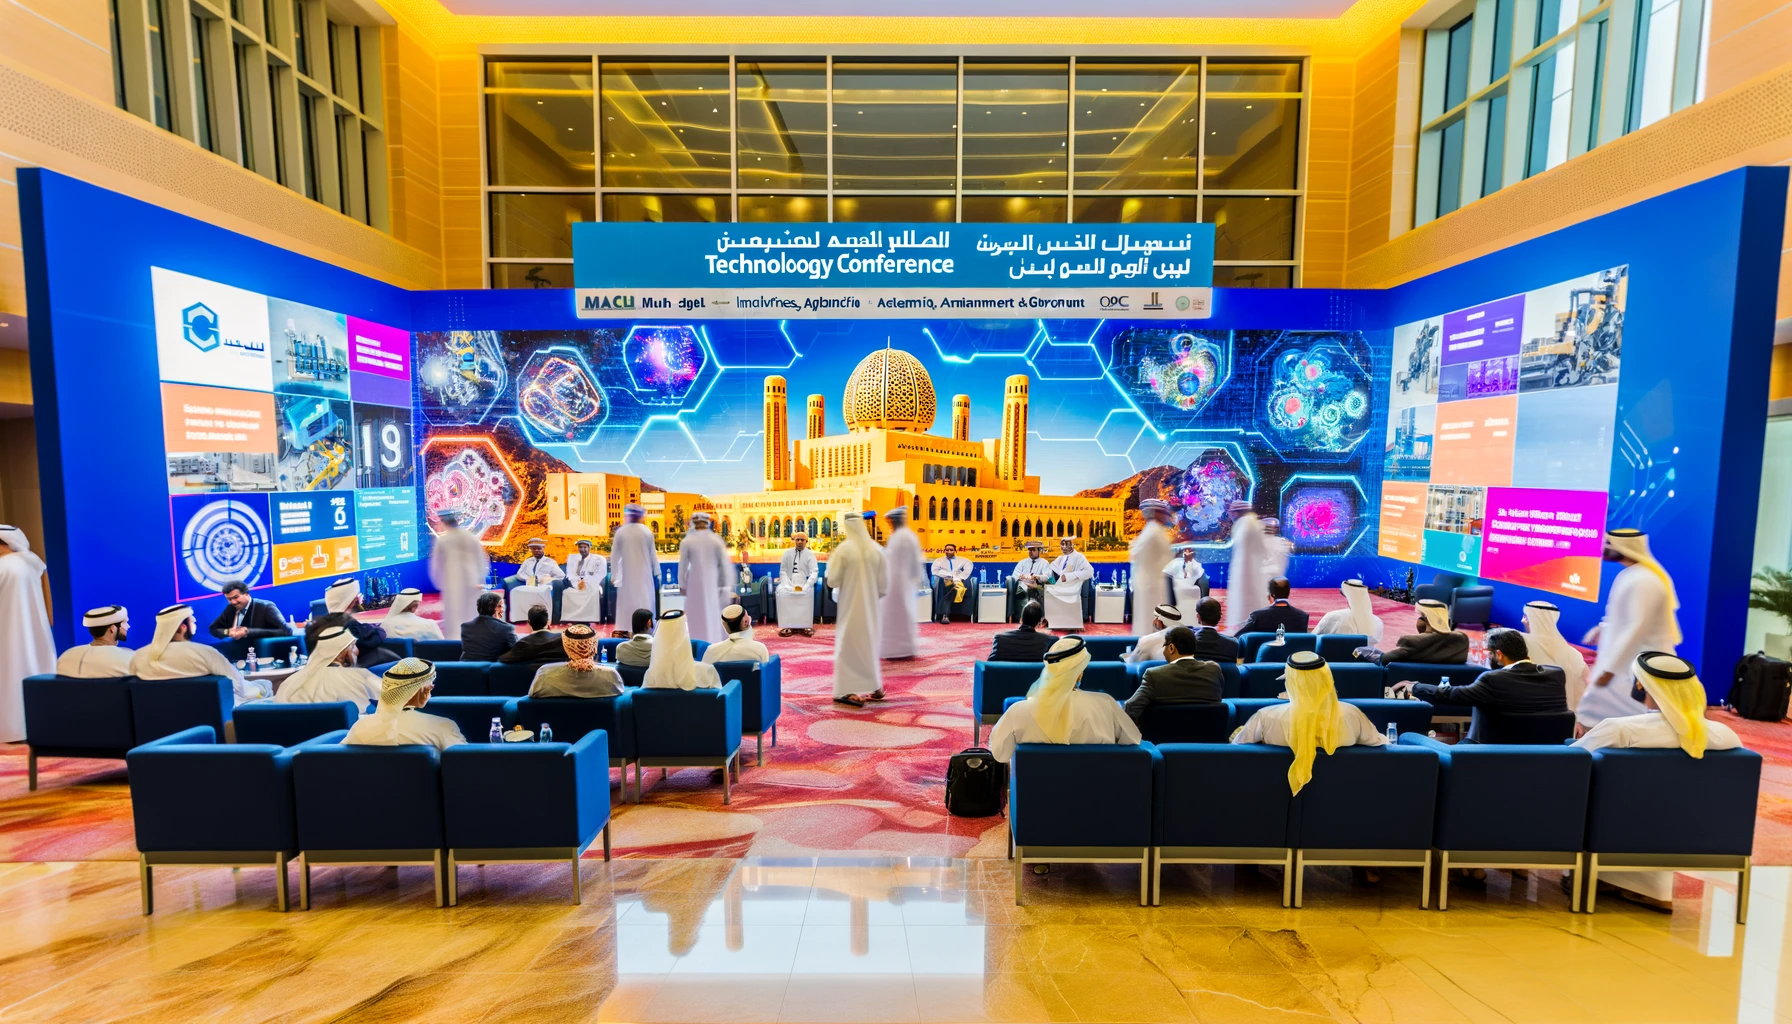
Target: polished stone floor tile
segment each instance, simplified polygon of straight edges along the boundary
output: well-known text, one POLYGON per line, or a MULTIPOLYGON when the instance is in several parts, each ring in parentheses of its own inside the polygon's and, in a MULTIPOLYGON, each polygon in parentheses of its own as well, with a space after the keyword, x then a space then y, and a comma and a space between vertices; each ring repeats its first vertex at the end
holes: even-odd
POLYGON ((1028 905, 1015 907, 1006 866, 936 858, 847 857, 812 860, 635 861, 587 864, 583 905, 571 905, 563 870, 523 865, 463 868, 461 906, 436 909, 427 870, 318 869, 312 911, 275 912, 270 871, 171 868, 158 871, 158 913, 140 916, 134 865, 115 863, 0 865, 0 1022, 231 1024, 412 1021, 511 1024, 582 1022, 964 1021, 1319 1022, 1562 1024, 1792 1024, 1792 868, 1758 870, 1747 928, 1734 925, 1734 882, 1682 875, 1671 915, 1609 900, 1595 916, 1569 914, 1551 873, 1516 878, 1500 873, 1458 895, 1448 913, 1417 908, 1414 881, 1392 872, 1379 886, 1356 885, 1345 872, 1324 873, 1301 911, 1279 907, 1279 870, 1177 869, 1159 908, 1137 906, 1135 869, 1064 866, 1028 879, 1028 905))

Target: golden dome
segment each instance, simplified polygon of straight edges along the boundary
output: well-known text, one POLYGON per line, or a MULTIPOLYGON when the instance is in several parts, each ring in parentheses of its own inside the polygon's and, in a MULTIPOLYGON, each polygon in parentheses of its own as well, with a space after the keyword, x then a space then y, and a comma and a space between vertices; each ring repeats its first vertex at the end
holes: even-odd
POLYGON ((920 361, 905 351, 886 347, 865 357, 850 375, 845 388, 843 412, 849 431, 878 429, 925 432, 931 428, 936 414, 936 397, 931 380, 920 361))

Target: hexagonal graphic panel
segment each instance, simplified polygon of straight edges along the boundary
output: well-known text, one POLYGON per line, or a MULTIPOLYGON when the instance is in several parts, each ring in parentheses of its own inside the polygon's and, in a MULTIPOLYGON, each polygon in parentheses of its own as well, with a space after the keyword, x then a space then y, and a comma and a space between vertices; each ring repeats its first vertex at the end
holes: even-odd
POLYGON ((716 320, 700 326, 701 335, 721 368, 779 370, 790 368, 799 356, 788 331, 788 321, 716 320))
POLYGON ((517 376, 516 405, 519 419, 529 440, 535 444, 581 444, 592 440, 607 418, 610 404, 584 356, 569 346, 550 346, 532 352, 517 376))
POLYGON ((484 423, 498 397, 507 390, 510 376, 501 331, 445 331, 414 334, 416 348, 415 363, 423 413, 429 423, 446 426, 466 426, 484 423))
POLYGON ((1107 371, 1107 365, 1093 341, 1094 332, 1099 330, 1099 325, 1092 326, 1084 322, 1041 321, 1027 353, 1027 360, 1036 379, 1042 381, 1093 380, 1102 378, 1107 371))
POLYGON ((1368 503, 1360 484, 1354 477, 1295 474, 1285 482, 1280 495, 1281 534, 1293 543, 1296 553, 1309 554, 1337 554, 1350 550, 1367 526, 1364 513, 1368 503))
POLYGON ((1148 326, 1124 327, 1113 341, 1114 381, 1133 401, 1158 433, 1195 425, 1218 393, 1231 379, 1233 358, 1230 332, 1186 330, 1148 326))
POLYGON ((1348 457, 1369 431, 1371 414, 1369 374, 1344 346, 1330 336, 1292 335, 1265 360, 1260 385, 1262 427, 1266 439, 1286 458, 1294 454, 1336 462, 1348 457))
POLYGON ((430 437, 421 450, 425 474, 425 502, 427 522, 433 534, 444 530, 438 514, 446 508, 459 514, 459 525, 491 548, 505 544, 523 497, 521 485, 493 438, 483 435, 430 437))
POLYGON ((1176 489, 1175 521, 1178 527, 1178 539, 1201 544, 1226 544, 1230 542, 1234 517, 1230 511, 1234 502, 1250 500, 1255 484, 1253 476, 1239 453, 1227 446, 1214 446, 1203 450, 1183 468, 1176 489))
POLYGON ((697 330, 690 326, 643 326, 632 327, 623 342, 622 358, 636 396, 644 405, 680 405, 690 393, 709 360, 697 330))

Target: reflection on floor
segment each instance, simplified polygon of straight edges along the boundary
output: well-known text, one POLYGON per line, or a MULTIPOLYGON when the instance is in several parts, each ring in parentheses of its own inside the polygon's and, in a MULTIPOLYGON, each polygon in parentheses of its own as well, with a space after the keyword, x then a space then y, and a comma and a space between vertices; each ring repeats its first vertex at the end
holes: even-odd
POLYGON ((1672 916, 1604 899, 1596 916, 1570 915, 1554 872, 1455 886, 1449 912, 1419 910, 1416 875, 1392 871, 1380 887, 1354 887, 1343 870, 1313 872, 1302 911, 1281 910, 1276 872, 1179 867, 1166 872, 1163 907, 1136 906, 1136 877, 1121 867, 1060 867, 1027 879, 1028 905, 1015 907, 1008 863, 999 860, 867 859, 640 860, 585 864, 585 904, 569 905, 565 871, 535 865, 463 869, 460 907, 436 910, 426 870, 320 869, 311 912, 275 913, 268 870, 158 869, 158 914, 139 917, 134 866, 125 863, 0 864, 0 1021, 431 1021, 1230 1021, 1792 1022, 1781 980, 1792 868, 1758 869, 1747 928, 1734 927, 1734 888, 1683 874, 1672 916))

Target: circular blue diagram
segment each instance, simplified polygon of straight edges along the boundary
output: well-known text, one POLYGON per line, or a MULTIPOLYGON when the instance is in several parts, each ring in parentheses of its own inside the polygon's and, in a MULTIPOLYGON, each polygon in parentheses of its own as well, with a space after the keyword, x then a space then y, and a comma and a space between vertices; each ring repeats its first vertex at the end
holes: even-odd
POLYGON ((250 506, 242 502, 226 499, 208 503, 188 521, 182 536, 180 552, 187 572, 192 579, 212 590, 220 590, 228 580, 256 580, 265 569, 271 554, 271 543, 266 525, 250 506))

